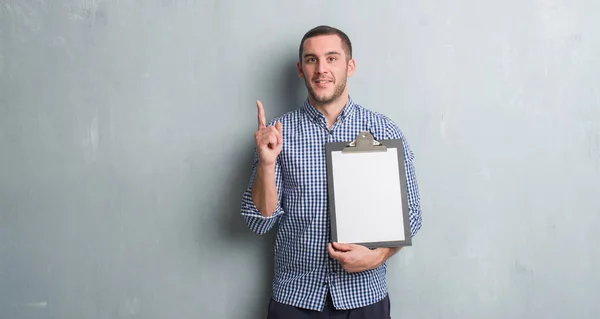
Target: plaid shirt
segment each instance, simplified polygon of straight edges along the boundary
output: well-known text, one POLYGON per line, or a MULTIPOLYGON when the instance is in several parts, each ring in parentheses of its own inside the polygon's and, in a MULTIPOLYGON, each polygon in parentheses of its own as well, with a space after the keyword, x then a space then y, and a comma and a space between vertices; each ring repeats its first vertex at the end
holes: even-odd
POLYGON ((275 167, 279 201, 274 214, 266 218, 260 215, 251 197, 251 188, 259 159, 255 154, 250 183, 242 198, 241 212, 249 228, 258 234, 264 234, 278 223, 278 230, 275 243, 275 264, 272 297, 278 302, 306 309, 323 310, 329 289, 335 307, 339 309, 349 309, 361 307, 377 302, 387 294, 386 263, 375 269, 358 273, 347 273, 337 261, 328 256, 327 245, 331 239, 330 232, 327 189, 325 142, 348 142, 353 140, 360 131, 369 130, 376 140, 391 139, 400 139, 404 141, 411 236, 415 235, 421 226, 421 214, 419 193, 413 165, 414 155, 400 130, 393 121, 381 114, 373 112, 355 103, 350 99, 330 131, 327 127, 325 117, 306 100, 303 106, 272 120, 268 125, 273 125, 277 120, 281 121, 283 145, 275 167))

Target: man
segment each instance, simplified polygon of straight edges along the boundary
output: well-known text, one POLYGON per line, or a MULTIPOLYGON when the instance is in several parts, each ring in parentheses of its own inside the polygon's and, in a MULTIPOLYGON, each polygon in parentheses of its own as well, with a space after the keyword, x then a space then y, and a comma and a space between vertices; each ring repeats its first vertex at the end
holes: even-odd
POLYGON ((400 129, 386 116, 370 111, 354 102, 349 96, 346 81, 355 69, 351 43, 346 34, 339 30, 328 26, 319 26, 307 32, 300 43, 297 71, 305 83, 309 94, 303 106, 280 117, 267 124, 262 102, 257 101, 258 128, 255 134, 256 151, 249 187, 243 195, 241 211, 249 228, 259 234, 264 234, 277 223, 278 229, 275 245, 275 271, 268 313, 269 319, 331 318, 362 318, 377 319, 390 318, 390 304, 386 279, 386 260, 396 253, 398 249, 389 248, 371 249, 358 245, 331 243, 328 211, 325 142, 351 142, 360 131, 369 131, 377 140, 400 139, 404 141, 410 215, 411 237, 421 228, 421 215, 419 194, 413 166, 413 154, 400 129))

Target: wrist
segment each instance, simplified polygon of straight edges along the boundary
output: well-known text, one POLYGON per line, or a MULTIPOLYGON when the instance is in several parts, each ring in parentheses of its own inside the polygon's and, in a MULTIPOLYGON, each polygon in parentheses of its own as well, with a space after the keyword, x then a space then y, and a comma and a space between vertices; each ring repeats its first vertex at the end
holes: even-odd
POLYGON ((379 248, 374 250, 376 257, 376 268, 384 263, 393 255, 400 249, 397 248, 379 248))
POLYGON ((381 265, 387 260, 388 256, 389 248, 380 248, 376 250, 377 254, 376 253, 377 258, 376 265, 377 267, 381 265))
POLYGON ((275 169, 275 163, 266 163, 259 162, 258 165, 258 167, 262 172, 267 173, 274 173, 275 169))

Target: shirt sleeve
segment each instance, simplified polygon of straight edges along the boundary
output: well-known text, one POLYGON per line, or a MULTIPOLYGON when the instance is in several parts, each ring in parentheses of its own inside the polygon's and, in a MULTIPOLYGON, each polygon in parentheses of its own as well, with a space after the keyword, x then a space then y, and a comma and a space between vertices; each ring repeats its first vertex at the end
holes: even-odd
POLYGON ((252 187, 258 166, 258 155, 255 149, 251 175, 249 184, 242 197, 241 214, 244 218, 247 225, 252 231, 260 235, 264 234, 270 230, 275 225, 279 218, 284 212, 281 205, 281 200, 282 188, 280 160, 278 156, 275 166, 276 185, 278 193, 278 202, 274 212, 271 216, 267 217, 260 214, 252 198, 252 187))
POLYGON ((414 154, 406 138, 397 125, 393 121, 389 120, 386 126, 385 135, 386 139, 401 139, 403 143, 406 174, 408 204, 409 210, 409 219, 411 231, 411 237, 414 237, 420 229, 422 224, 422 213, 420 205, 420 200, 419 189, 415 171, 414 158, 414 154))

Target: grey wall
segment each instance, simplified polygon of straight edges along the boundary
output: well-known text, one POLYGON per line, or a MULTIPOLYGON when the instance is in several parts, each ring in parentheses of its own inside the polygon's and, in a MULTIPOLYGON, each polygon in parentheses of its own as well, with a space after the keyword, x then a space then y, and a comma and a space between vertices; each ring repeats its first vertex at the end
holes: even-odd
POLYGON ((318 24, 331 24, 347 31, 355 44, 356 73, 349 83, 355 101, 388 115, 400 125, 414 148, 422 198, 423 226, 412 247, 392 258, 389 275, 394 318, 600 318, 600 249, 594 246, 600 241, 600 85, 600 2, 594 0, 422 1, 293 1, 216 1, 0 0, 0 318, 262 318, 268 299, 272 268, 271 235, 262 237, 251 234, 239 215, 239 200, 249 178, 256 116, 255 99, 262 99, 269 118, 297 107, 306 94, 294 70, 298 42, 305 31, 318 24))

